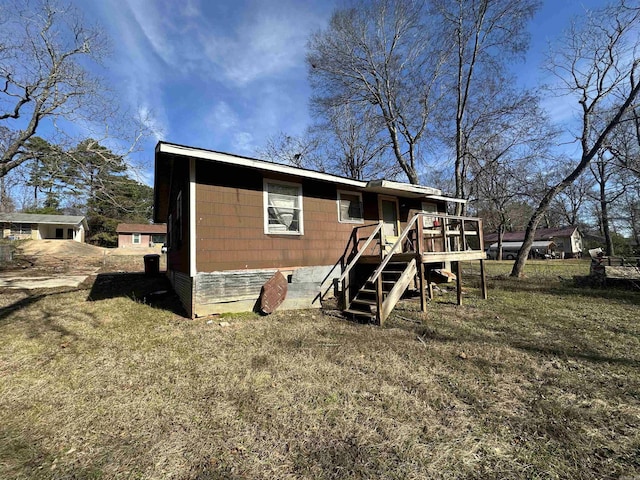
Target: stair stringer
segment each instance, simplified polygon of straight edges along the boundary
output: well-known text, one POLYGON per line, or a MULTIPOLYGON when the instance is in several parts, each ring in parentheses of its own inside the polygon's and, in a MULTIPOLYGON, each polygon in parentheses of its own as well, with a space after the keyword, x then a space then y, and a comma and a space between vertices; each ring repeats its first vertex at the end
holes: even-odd
POLYGON ((407 263, 406 268, 398 279, 395 284, 382 303, 379 319, 380 324, 383 324, 393 310, 415 276, 417 272, 417 260, 413 259, 407 263))

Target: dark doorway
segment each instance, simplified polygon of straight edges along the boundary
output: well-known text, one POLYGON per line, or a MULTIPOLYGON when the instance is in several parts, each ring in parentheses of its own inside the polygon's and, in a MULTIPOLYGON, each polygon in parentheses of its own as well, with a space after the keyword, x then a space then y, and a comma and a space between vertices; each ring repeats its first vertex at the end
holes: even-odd
POLYGON ((56 233, 55 238, 58 239, 62 239, 64 238, 63 233, 63 229, 61 228, 56 228, 56 233))

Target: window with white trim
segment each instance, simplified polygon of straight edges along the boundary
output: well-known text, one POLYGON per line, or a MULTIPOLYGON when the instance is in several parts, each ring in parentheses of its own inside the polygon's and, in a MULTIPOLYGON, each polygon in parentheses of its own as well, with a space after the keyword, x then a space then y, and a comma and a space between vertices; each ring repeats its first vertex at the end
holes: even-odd
POLYGON ((268 234, 287 234, 300 235, 304 234, 303 223, 302 185, 298 184, 268 180, 264 180, 264 231, 268 234))
POLYGON ((140 244, 141 242, 141 234, 137 233, 133 233, 132 236, 132 244, 140 244))
POLYGON ((340 223, 364 223, 362 195, 360 192, 354 192, 338 191, 338 218, 340 223))

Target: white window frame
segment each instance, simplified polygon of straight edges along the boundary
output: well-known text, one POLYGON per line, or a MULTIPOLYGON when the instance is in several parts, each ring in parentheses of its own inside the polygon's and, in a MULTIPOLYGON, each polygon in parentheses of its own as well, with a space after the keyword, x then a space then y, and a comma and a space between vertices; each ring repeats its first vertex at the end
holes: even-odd
POLYGON ((342 190, 337 190, 337 205, 338 221, 339 223, 362 224, 364 223, 364 208, 362 196, 362 192, 342 190), (357 196, 360 202, 362 218, 358 219, 341 219, 341 195, 343 194, 353 196, 357 196))
POLYGON ((263 206, 264 228, 264 233, 270 235, 292 235, 297 236, 304 235, 304 225, 302 185, 298 183, 289 182, 277 180, 268 179, 264 178, 263 181, 263 206), (269 215, 268 211, 269 205, 268 193, 269 195, 268 186, 270 184, 275 184, 288 186, 297 188, 298 194, 299 223, 299 227, 298 231, 281 231, 273 232, 269 231, 269 215))
POLYGON ((132 244, 136 245, 140 245, 141 243, 141 234, 139 233, 132 233, 132 244))

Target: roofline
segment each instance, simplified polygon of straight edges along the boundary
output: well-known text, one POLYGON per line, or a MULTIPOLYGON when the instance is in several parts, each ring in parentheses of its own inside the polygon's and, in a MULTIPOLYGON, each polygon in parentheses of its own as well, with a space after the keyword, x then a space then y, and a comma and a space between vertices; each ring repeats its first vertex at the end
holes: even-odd
MULTIPOLYGON (((77 216, 78 220, 70 221, 41 220, 39 221, 26 219, 18 220, 10 220, 0 216, 0 222, 19 223, 29 223, 53 225, 73 225, 77 226, 81 224, 86 224, 86 216, 77 216)), ((19 213, 19 215, 33 215, 35 216, 40 214, 27 214, 19 213)))
POLYGON ((385 180, 372 180, 367 182, 316 171, 299 167, 295 167, 238 155, 161 141, 156 144, 156 152, 188 157, 193 157, 268 171, 285 174, 359 188, 363 190, 371 190, 380 189, 423 196, 428 199, 461 203, 467 203, 468 200, 444 196, 441 190, 432 187, 385 180))
POLYGON ((299 177, 307 178, 341 184, 364 189, 367 187, 367 182, 347 178, 297 167, 294 167, 256 159, 199 148, 175 144, 159 141, 156 147, 156 153, 164 153, 182 156, 194 157, 230 164, 243 166, 263 170, 292 175, 299 177))

